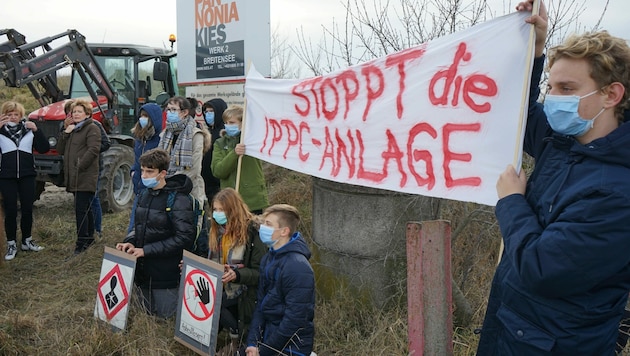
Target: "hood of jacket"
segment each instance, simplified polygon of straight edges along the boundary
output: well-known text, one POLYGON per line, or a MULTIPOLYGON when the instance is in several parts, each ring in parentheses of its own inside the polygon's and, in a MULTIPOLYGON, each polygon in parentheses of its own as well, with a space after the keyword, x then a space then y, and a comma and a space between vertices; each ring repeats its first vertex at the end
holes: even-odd
MULTIPOLYGON (((583 145, 576 143, 571 147, 571 154, 592 158, 605 163, 615 164, 630 168, 630 143, 630 122, 626 121, 606 136, 595 140, 587 144, 583 145)), ((625 115, 627 120, 629 115, 625 115)))
POLYGON ((215 116, 215 126, 223 126, 224 124, 222 116, 224 112, 227 108, 227 104, 224 100, 219 98, 215 98, 205 102, 203 105, 203 112, 205 112, 206 108, 210 107, 214 110, 215 116))
POLYGON ((208 128, 212 136, 213 141, 220 137, 220 133, 224 126, 224 122, 222 117, 224 112, 227 108, 227 104, 224 100, 219 98, 215 98, 208 101, 203 104, 203 112, 205 113, 206 108, 211 107, 213 108, 215 114, 214 123, 213 127, 208 128))
POLYGON ((148 103, 143 105, 140 109, 145 111, 148 114, 153 126, 154 126, 156 134, 159 134, 162 130, 162 110, 160 106, 155 103, 148 103))
POLYGON ((310 249, 308 247, 300 232, 295 232, 292 236, 288 243, 283 246, 277 250, 272 248, 269 253, 273 255, 274 254, 278 256, 289 253, 294 252, 300 253, 305 256, 307 260, 310 259, 311 255, 310 249))
MULTIPOLYGON (((546 176, 551 171, 560 170, 560 178, 546 187, 549 192, 553 192, 551 198, 548 202, 550 211, 561 199, 560 195, 564 194, 565 198, 573 195, 566 192, 566 188, 571 191, 585 189, 582 182, 577 186, 571 183, 574 170, 578 170, 578 176, 582 176, 599 168, 594 162, 609 165, 615 165, 630 169, 630 133, 630 122, 624 122, 616 129, 607 135, 586 144, 581 144, 573 137, 559 134, 554 132, 549 139, 550 144, 557 149, 568 154, 566 165, 561 165, 557 162, 550 168, 545 164, 537 165, 531 178, 537 180, 540 175, 546 176), (544 172, 540 173, 537 167, 543 167, 544 172)), ((542 158, 546 160, 551 158, 542 158)))
POLYGON ((187 176, 183 174, 176 174, 171 176, 166 177, 166 185, 162 189, 166 191, 175 191, 186 194, 190 194, 192 190, 193 186, 192 180, 187 176))

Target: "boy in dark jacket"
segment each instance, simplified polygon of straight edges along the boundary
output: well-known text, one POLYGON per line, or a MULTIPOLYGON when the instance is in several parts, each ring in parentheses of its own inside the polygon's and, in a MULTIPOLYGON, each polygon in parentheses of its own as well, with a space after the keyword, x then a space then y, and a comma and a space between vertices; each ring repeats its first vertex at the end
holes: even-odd
POLYGON ((141 292, 142 302, 148 313, 165 318, 171 317, 175 313, 180 275, 179 265, 184 249, 191 250, 196 234, 196 227, 194 223, 194 214, 189 194, 192 189, 192 182, 187 176, 179 174, 167 178, 166 174, 170 161, 168 153, 161 149, 153 149, 143 154, 140 158, 142 181, 147 189, 140 194, 135 214, 134 228, 121 243, 116 244, 117 249, 138 257, 134 282, 141 292), (168 200, 173 191, 175 193, 173 203, 169 205, 168 200))
POLYGON ((315 284, 313 271, 308 261, 311 255, 309 248, 297 229, 300 218, 296 207, 284 204, 276 204, 265 209, 259 234, 263 243, 270 247, 270 251, 263 257, 261 264, 256 307, 248 334, 246 356, 291 355, 310 355, 313 347, 314 327, 315 284))
MULTIPOLYGON (((541 1, 540 14, 528 17, 526 21, 533 24, 536 32, 535 53, 528 118, 523 148, 536 162, 534 170, 528 178, 522 169, 518 174, 511 165, 500 176, 496 185, 499 198, 495 212, 502 234, 505 248, 493 280, 477 355, 613 355, 619 326, 630 289, 630 180, 630 123, 623 122, 623 113, 629 103, 630 77, 630 48, 626 41, 602 31, 569 36, 564 43, 549 50, 547 92, 543 104, 537 102, 539 92, 538 81, 543 71, 547 23, 546 11, 541 1)), ((531 11, 533 0, 519 3, 518 9, 531 11)))

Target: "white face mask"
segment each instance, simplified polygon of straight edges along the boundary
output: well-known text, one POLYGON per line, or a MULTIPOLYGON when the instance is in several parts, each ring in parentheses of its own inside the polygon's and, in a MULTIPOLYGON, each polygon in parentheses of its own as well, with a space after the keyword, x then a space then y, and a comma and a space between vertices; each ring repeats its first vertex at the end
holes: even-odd
POLYGON ((18 125, 18 123, 10 121, 9 121, 5 124, 8 125, 10 127, 14 127, 18 125))

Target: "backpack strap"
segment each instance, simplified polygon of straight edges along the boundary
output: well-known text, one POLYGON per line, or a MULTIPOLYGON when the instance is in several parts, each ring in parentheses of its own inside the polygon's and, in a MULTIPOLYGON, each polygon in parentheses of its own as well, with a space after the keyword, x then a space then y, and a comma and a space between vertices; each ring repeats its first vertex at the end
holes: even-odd
POLYGON ((169 219, 171 219, 172 215, 172 209, 174 205, 175 197, 175 196, 177 192, 173 190, 170 190, 167 197, 166 211, 168 215, 169 219))
MULTIPOLYGON (((196 253, 198 246, 198 240, 201 233, 202 228, 203 218, 205 211, 198 200, 189 193, 187 195, 191 203, 194 215, 194 222, 196 229, 196 233, 195 238, 191 252, 196 253)), ((174 205, 175 199, 177 192, 175 191, 169 191, 167 198, 166 210, 169 220, 172 221, 172 209, 174 205)))

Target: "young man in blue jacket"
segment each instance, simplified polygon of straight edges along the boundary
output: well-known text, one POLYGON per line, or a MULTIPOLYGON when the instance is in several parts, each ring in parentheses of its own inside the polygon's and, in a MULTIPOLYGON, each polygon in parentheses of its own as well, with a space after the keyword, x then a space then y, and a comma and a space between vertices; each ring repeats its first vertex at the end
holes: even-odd
POLYGON ((263 215, 264 221, 260 228, 260 239, 271 249, 261 260, 256 310, 254 312, 247 339, 246 356, 292 355, 297 356, 303 355, 310 356, 313 347, 314 327, 315 284, 313 271, 308 260, 312 254, 297 228, 300 218, 296 207, 284 204, 278 204, 266 208, 263 215))
MULTIPOLYGON (((518 175, 511 165, 500 176, 497 183, 498 200, 496 214, 506 247, 493 281, 478 349, 478 355, 614 355, 617 331, 630 288, 630 126, 622 118, 628 104, 630 84, 630 48, 625 40, 614 37, 603 31, 571 36, 550 51, 548 89, 544 105, 537 102, 539 92, 538 83, 543 68, 547 21, 545 9, 541 4, 541 13, 526 20, 535 26, 537 37, 524 150, 536 160, 536 166, 528 180, 522 170, 518 175)), ((518 4, 517 10, 531 10, 532 0, 518 4)))

